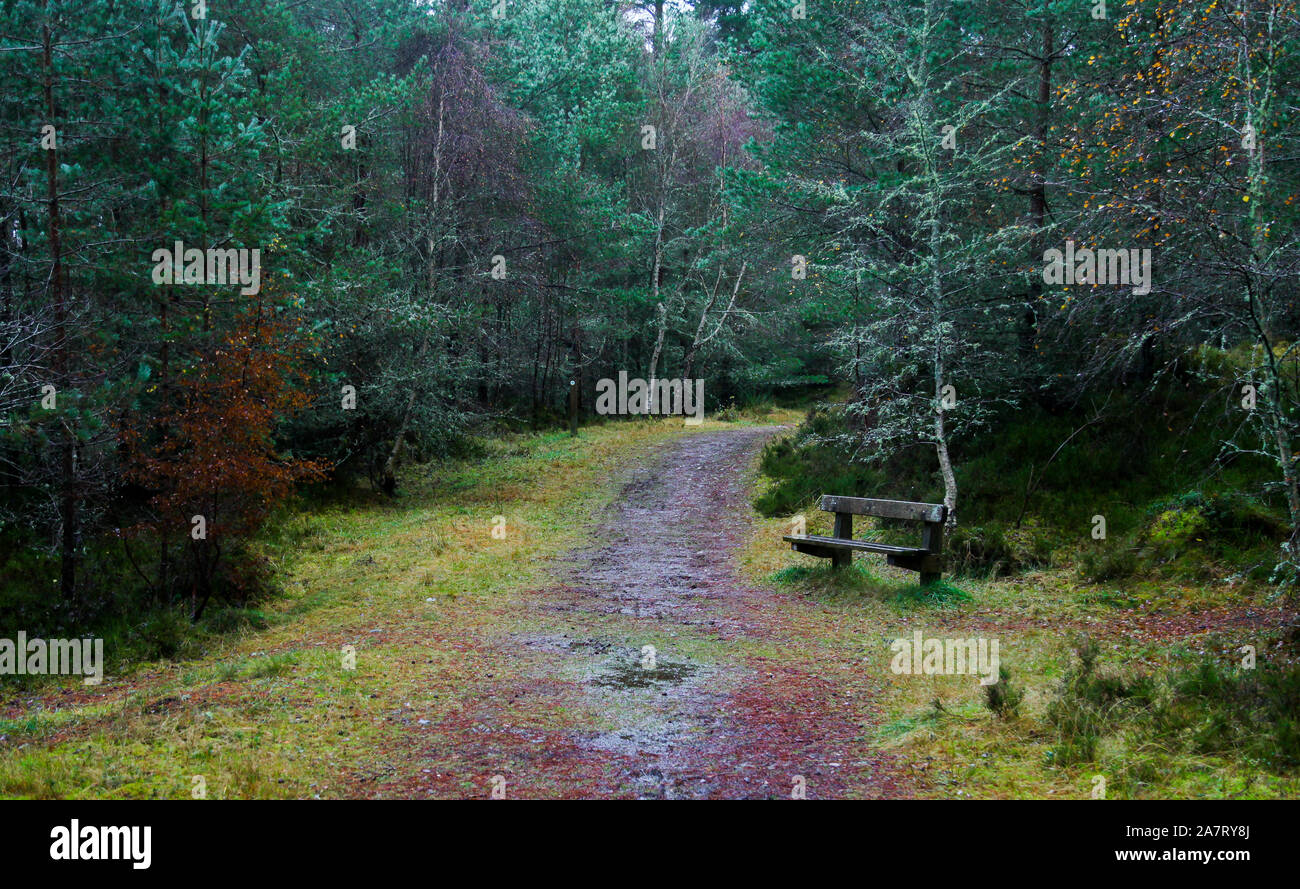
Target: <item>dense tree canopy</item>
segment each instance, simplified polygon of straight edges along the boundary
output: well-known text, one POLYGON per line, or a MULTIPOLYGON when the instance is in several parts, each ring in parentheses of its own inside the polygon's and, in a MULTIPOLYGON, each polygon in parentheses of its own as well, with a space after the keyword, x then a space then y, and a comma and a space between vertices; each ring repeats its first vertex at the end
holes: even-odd
POLYGON ((1138 403, 1166 373, 1209 373, 1223 394, 1222 452, 1266 460, 1294 532, 1300 525, 1296 282, 1300 273, 1297 6, 1288 0, 1010 0, 752 0, 746 3, 612 3, 605 0, 211 0, 7 0, 0 9, 0 548, 0 577, 75 615, 110 610, 125 586, 161 603, 245 595, 258 582, 243 547, 296 481, 362 478, 393 494, 402 462, 450 453, 476 430, 558 421, 574 380, 584 414, 593 411, 596 380, 616 376, 704 378, 709 409, 825 382, 850 387, 839 436, 859 459, 880 460, 923 445, 938 494, 961 516, 960 446, 1016 409, 1067 409, 1113 387, 1129 387, 1138 403), (257 287, 187 278, 159 284, 157 254, 181 249, 258 252, 257 287), (1056 278, 1046 272, 1052 250, 1078 264, 1056 278))

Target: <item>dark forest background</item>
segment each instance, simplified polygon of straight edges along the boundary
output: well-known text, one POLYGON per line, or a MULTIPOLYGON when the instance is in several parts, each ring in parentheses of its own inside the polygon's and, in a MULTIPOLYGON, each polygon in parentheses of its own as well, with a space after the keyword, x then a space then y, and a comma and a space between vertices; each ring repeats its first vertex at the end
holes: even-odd
POLYGON ((1205 561, 1287 590, 1297 558, 1298 230, 1297 8, 1286 2, 1016 0, 639 4, 586 0, 430 2, 403 0, 3 1, 0 28, 0 625, 82 631, 96 622, 181 605, 197 620, 213 601, 239 605, 265 593, 270 580, 253 544, 293 494, 369 486, 400 497, 401 465, 467 454, 476 437, 563 424, 571 379, 589 421, 600 377, 703 377, 709 410, 728 416, 763 401, 818 402, 797 434, 763 456, 775 484, 758 503, 769 514, 792 514, 822 491, 945 500, 957 515, 953 552, 968 565, 999 572, 1049 560, 1062 535, 1086 538, 1093 515, 1106 515, 1114 544, 1085 568, 1102 579, 1145 568, 1205 574, 1205 561), (152 253, 179 240, 192 247, 261 249, 261 289, 154 284, 152 253), (1075 246, 1152 251, 1153 286, 1043 283, 1043 253, 1075 246))

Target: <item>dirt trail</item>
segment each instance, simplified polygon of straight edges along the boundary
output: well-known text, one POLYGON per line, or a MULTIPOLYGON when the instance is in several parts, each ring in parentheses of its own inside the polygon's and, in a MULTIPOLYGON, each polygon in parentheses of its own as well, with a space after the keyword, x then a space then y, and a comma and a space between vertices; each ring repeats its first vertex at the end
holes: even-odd
POLYGON ((670 442, 666 451, 639 467, 608 511, 589 548, 569 556, 575 565, 566 584, 539 591, 526 601, 529 629, 498 641, 503 653, 527 652, 525 669, 534 680, 515 689, 515 699, 542 694, 556 697, 554 703, 587 715, 585 724, 550 742, 550 755, 512 758, 525 784, 530 771, 575 769, 585 774, 583 796, 635 796, 645 798, 787 798, 800 786, 809 797, 906 796, 908 782, 894 758, 871 749, 853 699, 806 653, 790 616, 800 604, 739 581, 732 566, 752 516, 747 496, 752 455, 774 428, 749 428, 689 434, 670 442))

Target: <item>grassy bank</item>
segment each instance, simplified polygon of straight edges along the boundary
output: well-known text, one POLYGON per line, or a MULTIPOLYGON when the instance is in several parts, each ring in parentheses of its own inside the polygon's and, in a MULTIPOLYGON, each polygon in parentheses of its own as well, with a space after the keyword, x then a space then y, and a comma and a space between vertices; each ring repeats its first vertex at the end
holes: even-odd
MULTIPOLYGON (((1002 486, 1004 503, 996 503, 990 481, 971 485, 978 495, 969 515, 984 526, 956 536, 956 547, 1000 536, 1004 558, 980 558, 951 565, 964 571, 933 591, 914 586, 915 574, 885 566, 883 556, 857 557, 851 571, 832 572, 823 561, 792 553, 779 537, 791 528, 786 511, 806 514, 809 533, 830 534, 831 517, 814 509, 812 489, 864 496, 934 496, 922 477, 909 490, 906 473, 885 486, 880 468, 849 467, 831 459, 832 447, 814 441, 808 427, 768 450, 756 502, 771 515, 757 524, 743 560, 751 578, 786 590, 792 599, 823 609, 835 629, 829 657, 854 661, 886 685, 873 742, 906 756, 928 794, 938 797, 1088 797, 1103 787, 1107 798, 1293 797, 1300 793, 1300 647, 1294 611, 1254 566, 1277 546, 1272 504, 1242 501, 1232 513, 1216 475, 1194 496, 1174 498, 1150 484, 1121 496, 1107 475, 1075 474, 1074 498, 1125 517, 1113 542, 1091 540, 1085 514, 1094 507, 1032 512, 1020 531, 1010 526, 1025 482, 1002 486), (989 690, 970 676, 894 674, 890 642, 920 629, 927 638, 997 638, 1006 678, 989 690), (1129 553, 1122 570, 1098 570, 1114 552, 1129 553), (1253 649, 1256 663, 1244 666, 1247 645, 1253 649), (1253 526, 1239 515, 1259 515, 1253 526)), ((1068 478, 1043 486, 1042 502, 1066 501, 1068 478)), ((1180 466, 1159 478, 1170 484, 1191 484, 1189 470, 1180 466)), ((1001 453, 981 456, 975 468, 995 472, 994 461, 1012 459, 1001 453)), ((1084 461, 1109 460, 1094 450, 1084 461)))

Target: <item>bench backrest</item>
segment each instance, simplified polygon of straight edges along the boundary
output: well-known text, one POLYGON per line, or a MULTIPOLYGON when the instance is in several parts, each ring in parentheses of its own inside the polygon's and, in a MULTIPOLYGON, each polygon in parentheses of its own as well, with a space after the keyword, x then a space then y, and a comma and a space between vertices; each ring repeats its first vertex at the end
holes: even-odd
POLYGON ((943 523, 947 517, 947 507, 942 504, 824 495, 819 502, 820 509, 827 512, 842 513, 933 523, 943 523))

